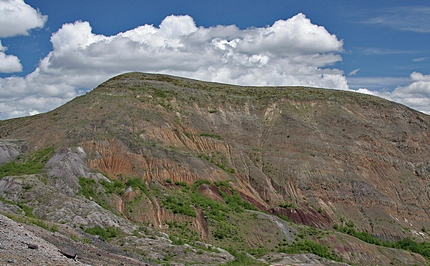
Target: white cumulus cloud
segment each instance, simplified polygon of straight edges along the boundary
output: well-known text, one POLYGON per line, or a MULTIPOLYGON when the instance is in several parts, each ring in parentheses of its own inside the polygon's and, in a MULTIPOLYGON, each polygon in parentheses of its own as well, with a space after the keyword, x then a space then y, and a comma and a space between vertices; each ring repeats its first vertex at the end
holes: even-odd
POLYGON ((37 28, 42 28, 47 20, 47 16, 41 14, 40 12, 24 2, 23 0, 0 0, 0 37, 8 37, 20 35, 28 35, 30 30, 37 28))
POLYGON ((374 91, 364 88, 357 90, 359 92, 375 95, 381 97, 403 104, 427 114, 430 114, 430 75, 425 75, 421 73, 417 72, 413 72, 410 76, 410 83, 405 86, 399 86, 392 91, 385 90, 381 91, 374 91))
POLYGON ((0 73, 9 73, 18 72, 22 71, 22 66, 20 62, 19 58, 13 55, 7 55, 4 53, 7 49, 6 47, 2 46, 1 40, 0 42, 0 73))
POLYGON ((124 72, 135 71, 164 73, 209 81, 213 81, 244 85, 299 85, 343 89, 348 89, 346 78, 341 70, 331 67, 337 62, 342 61, 343 42, 323 27, 313 24, 305 15, 300 13, 289 19, 276 21, 273 25, 257 28, 240 29, 234 25, 207 27, 198 27, 191 16, 178 16, 172 15, 165 18, 158 27, 151 25, 144 25, 110 36, 94 34, 89 22, 81 21, 63 25, 51 38, 53 49, 40 63, 36 70, 25 77, 12 77, 0 79, 0 119, 48 111, 76 96, 78 88, 93 88, 110 77, 124 72))
MULTIPOLYGON (((47 16, 42 15, 38 10, 36 10, 22 0, 0 0, 0 37, 11 37, 19 35, 28 35, 31 29, 42 28, 47 20, 47 16)), ((3 47, 0 40, 0 73, 5 73, 22 72, 22 66, 18 57, 14 55, 7 55, 5 52, 7 47, 3 47)))

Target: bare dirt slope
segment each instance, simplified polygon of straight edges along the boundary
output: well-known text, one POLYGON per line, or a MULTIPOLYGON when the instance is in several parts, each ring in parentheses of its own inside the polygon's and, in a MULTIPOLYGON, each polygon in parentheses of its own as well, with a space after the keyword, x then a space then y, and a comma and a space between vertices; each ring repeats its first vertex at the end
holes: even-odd
MULTIPOLYGON (((350 92, 298 87, 243 87, 197 81, 163 75, 128 73, 108 80, 92 91, 49 113, 0 122, 0 138, 9 143, 2 161, 13 160, 17 154, 30 154, 46 147, 53 147, 58 159, 51 161, 64 168, 47 167, 47 182, 60 190, 62 194, 72 198, 82 194, 81 176, 95 180, 91 200, 112 207, 113 211, 132 224, 148 226, 167 233, 193 239, 203 240, 216 246, 242 248, 256 255, 282 249, 283 237, 271 219, 261 220, 240 208, 251 208, 236 197, 253 206, 253 210, 283 217, 319 230, 350 227, 382 241, 395 241, 406 238, 428 242, 430 223, 430 120, 429 116, 380 98, 350 92), (119 181, 117 188, 103 185, 104 178, 111 182, 119 181), (83 161, 78 168, 72 168, 70 162, 83 161), (141 180, 144 184, 139 189, 133 178, 141 180), (210 200, 210 204, 202 201, 199 194, 210 200), (221 208, 217 214, 213 207, 221 208)), ((356 247, 355 242, 336 233, 333 238, 313 235, 306 233, 312 240, 330 247, 353 264, 372 264, 422 262, 422 257, 393 258, 394 254, 385 250, 373 256, 352 256, 349 247, 356 247)), ((79 225, 78 221, 66 221, 57 216, 48 215, 53 209, 38 207, 34 201, 26 200, 40 217, 79 225)), ((19 194, 2 194, 8 200, 20 201, 19 194)), ((35 193, 35 187, 19 190, 29 197, 35 193)), ((83 216, 82 220, 96 225, 96 220, 83 216)), ((292 238, 290 244, 298 239, 292 238)))

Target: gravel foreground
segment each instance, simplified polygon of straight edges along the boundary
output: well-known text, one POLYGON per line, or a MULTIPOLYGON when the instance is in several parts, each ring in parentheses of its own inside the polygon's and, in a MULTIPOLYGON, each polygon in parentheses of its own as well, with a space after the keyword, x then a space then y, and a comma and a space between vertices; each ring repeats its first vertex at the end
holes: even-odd
POLYGON ((68 258, 64 255, 60 253, 59 248, 52 244, 37 236, 32 232, 26 229, 23 225, 12 220, 5 216, 0 214, 0 265, 89 265, 80 262, 76 259, 68 258))
POLYGON ((40 227, 33 225, 19 223, 1 214, 0 215, 0 265, 55 265, 61 266, 78 265, 109 266, 113 265, 142 266, 148 266, 154 264, 143 262, 127 256, 121 255, 121 251, 107 243, 102 241, 96 245, 89 245, 75 241, 58 232, 54 232, 48 231, 40 227))

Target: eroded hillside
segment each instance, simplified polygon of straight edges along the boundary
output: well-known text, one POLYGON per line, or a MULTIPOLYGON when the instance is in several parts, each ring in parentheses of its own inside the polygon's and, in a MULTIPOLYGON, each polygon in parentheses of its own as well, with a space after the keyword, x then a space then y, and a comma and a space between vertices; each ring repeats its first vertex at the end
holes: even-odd
MULTIPOLYGON (((112 243, 125 247, 149 261, 163 261, 167 255, 152 256, 150 251, 136 251, 136 246, 143 245, 135 235, 146 227, 169 234, 171 241, 179 245, 205 242, 204 252, 209 253, 215 247, 246 252, 268 263, 275 258, 282 262, 282 254, 302 251, 355 264, 421 264, 426 262, 423 257, 391 248, 400 240, 411 239, 415 242, 429 241, 427 230, 430 226, 429 202, 430 168, 430 117, 402 106, 376 97, 349 92, 297 87, 242 87, 190 80, 162 75, 128 73, 111 79, 90 92, 51 112, 45 114, 0 122, 0 136, 3 141, 0 159, 6 166, 8 161, 25 164, 41 150, 49 148, 53 151, 45 160, 40 171, 31 175, 6 171, 0 182, 0 194, 5 201, 29 205, 37 218, 73 225, 83 230, 96 226, 121 228, 124 234, 136 237, 133 241, 123 238, 112 238, 112 243), (324 252, 315 250, 322 247, 328 248, 324 252)), ((177 252, 168 259, 185 263, 199 259, 191 256, 185 258, 177 252)), ((214 254, 207 262, 216 264, 229 259, 214 254)))

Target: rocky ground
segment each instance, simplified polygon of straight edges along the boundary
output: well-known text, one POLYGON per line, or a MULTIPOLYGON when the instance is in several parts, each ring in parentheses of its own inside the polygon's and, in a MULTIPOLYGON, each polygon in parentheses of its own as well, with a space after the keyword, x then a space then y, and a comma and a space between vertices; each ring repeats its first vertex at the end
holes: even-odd
POLYGON ((77 259, 67 258, 65 255, 61 254, 59 248, 33 233, 22 225, 0 214, 0 264, 5 265, 9 264, 12 265, 25 265, 29 264, 40 265, 86 265, 77 259))
POLYGON ((0 264, 3 265, 151 265, 127 257, 115 254, 99 248, 74 241, 57 232, 53 233, 39 227, 31 225, 18 223, 5 216, 0 214, 0 264))
MULTIPOLYGON (((59 265, 63 266, 74 265, 129 265, 133 266, 150 265, 157 265, 155 264, 142 262, 127 256, 119 255, 122 251, 101 240, 96 246, 82 243, 75 241, 59 232, 51 232, 37 226, 19 223, 5 216, 0 214, 0 265, 59 265)), ((302 254, 288 255, 272 254, 268 260, 272 261, 272 265, 280 266, 287 265, 337 265, 344 266, 348 264, 331 261, 324 259, 312 254, 302 254)), ((196 265, 205 265, 200 262, 196 261, 196 265)), ((184 265, 172 263, 171 265, 184 265)))

